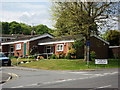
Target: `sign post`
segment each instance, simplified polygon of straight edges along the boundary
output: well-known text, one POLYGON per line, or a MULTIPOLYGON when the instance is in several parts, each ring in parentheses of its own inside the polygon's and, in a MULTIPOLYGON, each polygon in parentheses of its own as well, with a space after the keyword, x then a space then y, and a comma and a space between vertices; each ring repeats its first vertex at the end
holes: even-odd
POLYGON ((95 63, 96 65, 99 64, 104 64, 104 65, 108 64, 108 60, 106 59, 95 59, 95 63))
POLYGON ((89 60, 90 56, 89 58, 90 54, 90 51, 89 53, 90 49, 90 42, 89 39, 86 43, 87 49, 87 65, 89 68, 89 60))

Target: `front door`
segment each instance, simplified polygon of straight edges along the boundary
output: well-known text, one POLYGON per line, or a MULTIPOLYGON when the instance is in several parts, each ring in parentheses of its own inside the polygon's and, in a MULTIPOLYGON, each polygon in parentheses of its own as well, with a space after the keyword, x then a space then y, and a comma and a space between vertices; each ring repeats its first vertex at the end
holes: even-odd
POLYGON ((24 57, 26 54, 26 43, 24 43, 24 57))

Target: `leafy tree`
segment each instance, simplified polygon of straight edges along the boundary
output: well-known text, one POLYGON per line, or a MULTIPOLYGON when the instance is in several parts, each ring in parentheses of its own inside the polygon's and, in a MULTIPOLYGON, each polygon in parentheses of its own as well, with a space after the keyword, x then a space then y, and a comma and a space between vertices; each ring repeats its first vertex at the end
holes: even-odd
POLYGON ((43 24, 39 25, 33 27, 36 32, 36 34, 41 34, 48 33, 52 30, 45 25, 41 25, 43 24))
POLYGON ((21 34, 22 32, 21 26, 18 22, 14 21, 10 23, 10 27, 9 31, 10 29, 10 34, 21 34))
POLYGON ((116 46, 120 45, 120 31, 116 30, 110 30, 105 33, 105 37, 104 37, 109 43, 110 41, 110 45, 115 46, 116 46))
POLYGON ((2 34, 19 34, 30 35, 34 29, 35 33, 36 31, 36 34, 52 33, 53 33, 53 30, 49 28, 45 25, 40 24, 42 25, 33 26, 33 27, 24 23, 19 23, 15 21, 13 21, 9 23, 7 22, 1 22, 2 26, 2 34))
POLYGON ((9 23, 7 22, 2 22, 2 33, 5 34, 9 34, 10 33, 9 28, 9 23))
POLYGON ((20 23, 22 31, 22 34, 26 35, 30 35, 32 30, 32 27, 23 23, 20 23))
MULTIPOLYGON (((106 20, 110 15, 108 13, 112 14, 113 9, 111 9, 111 5, 112 7, 114 3, 108 2, 80 2, 76 0, 76 2, 55 2, 54 1, 52 10, 53 12, 53 18, 56 22, 55 26, 53 27, 55 27, 57 32, 58 32, 58 36, 65 35, 70 35, 72 36, 77 34, 81 34, 84 39, 84 51, 85 49, 84 54, 85 52, 84 57, 84 59, 87 60, 87 48, 88 50, 90 56, 90 51, 89 46, 87 47, 86 45, 86 41, 87 43, 90 39, 90 35, 93 34, 99 35, 98 34, 98 24, 96 23, 102 23, 108 21, 106 20)), ((90 58, 89 59, 90 61, 90 58)))

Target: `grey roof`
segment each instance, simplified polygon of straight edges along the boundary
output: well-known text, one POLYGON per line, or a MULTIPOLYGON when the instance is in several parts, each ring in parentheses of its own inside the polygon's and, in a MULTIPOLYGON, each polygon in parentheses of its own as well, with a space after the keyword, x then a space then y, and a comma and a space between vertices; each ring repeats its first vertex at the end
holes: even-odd
MULTIPOLYGON (((70 36, 58 37, 50 38, 43 40, 42 40, 38 43, 44 43, 53 42, 67 40, 74 40, 83 39, 83 36, 81 35, 73 35, 75 36, 70 36)), ((93 35, 90 36, 93 37, 94 37, 100 40, 109 45, 109 42, 108 42, 99 36, 93 35)))
MULTIPOLYGON (((45 34, 39 35, 22 35, 24 34, 17 35, 15 34, 11 35, 3 34, 2 37, 12 37, 13 38, 14 37, 16 39, 12 39, 8 41, 7 41, 1 43, 10 42, 23 40, 28 40, 32 38, 38 37, 44 35, 48 34, 46 32, 45 34)), ((50 35, 51 35, 51 34, 50 33, 50 35)), ((52 36, 53 36, 53 35, 52 34, 52 36)))
POLYGON ((83 38, 79 35, 76 35, 72 36, 65 36, 59 37, 49 38, 42 40, 41 39, 39 43, 54 42, 56 41, 69 40, 74 40, 79 38, 83 38))

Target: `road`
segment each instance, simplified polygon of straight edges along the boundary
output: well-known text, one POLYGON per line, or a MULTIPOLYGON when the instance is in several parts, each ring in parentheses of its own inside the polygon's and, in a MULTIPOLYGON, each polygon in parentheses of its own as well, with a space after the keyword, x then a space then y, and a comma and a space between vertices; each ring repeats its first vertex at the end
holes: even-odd
POLYGON ((3 72, 11 74, 14 77, 12 78, 14 79, 10 80, 2 85, 2 88, 92 88, 96 89, 103 88, 118 88, 118 77, 119 77, 118 73, 118 69, 110 69, 92 70, 88 70, 82 71, 78 70, 74 71, 68 70, 70 71, 64 71, 58 70, 60 71, 52 70, 43 70, 27 68, 19 67, 3 67, 2 70, 3 72))

